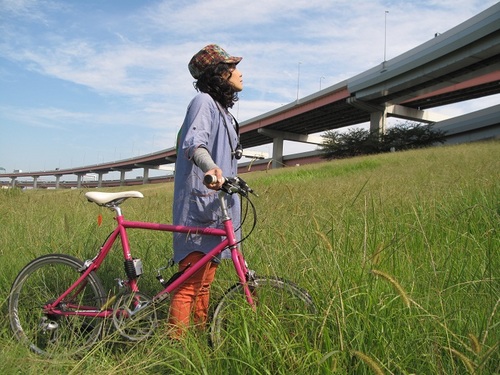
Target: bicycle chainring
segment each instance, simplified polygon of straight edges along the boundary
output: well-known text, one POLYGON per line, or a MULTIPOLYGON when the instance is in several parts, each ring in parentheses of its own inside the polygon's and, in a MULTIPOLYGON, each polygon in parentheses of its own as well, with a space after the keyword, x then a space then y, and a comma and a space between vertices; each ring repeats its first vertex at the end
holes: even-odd
POLYGON ((132 341, 140 341, 146 339, 151 336, 158 324, 158 320, 156 311, 151 299, 142 293, 138 292, 129 292, 118 297, 113 306, 113 324, 116 330, 125 338, 132 341))

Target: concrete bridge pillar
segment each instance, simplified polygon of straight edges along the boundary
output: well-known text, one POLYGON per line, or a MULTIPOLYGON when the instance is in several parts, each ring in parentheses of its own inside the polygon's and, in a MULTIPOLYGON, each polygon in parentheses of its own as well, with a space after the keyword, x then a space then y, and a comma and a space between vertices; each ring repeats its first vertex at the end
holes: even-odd
POLYGON ((145 167, 144 166, 143 173, 143 184, 148 184, 149 182, 149 168, 145 167))
POLYGON ((323 139, 321 137, 312 135, 294 133, 290 132, 278 131, 269 129, 259 128, 258 132, 273 139, 273 147, 272 164, 272 168, 278 168, 283 166, 283 148, 284 140, 320 145, 323 143, 323 139))
POLYGON ((386 129, 387 107, 383 107, 385 108, 381 111, 370 112, 370 132, 374 133, 375 132, 379 134, 380 135, 385 134, 386 129))
POLYGON ((102 172, 98 172, 98 186, 99 188, 102 187, 103 175, 106 173, 102 172))
POLYGON ((77 173, 77 188, 80 189, 82 185, 82 181, 83 177, 85 174, 86 173, 81 174, 80 172, 78 175, 77 173))
POLYGON ((125 184, 125 175, 127 171, 128 170, 121 170, 120 173, 120 186, 124 186, 125 184))
POLYGON ((282 166, 283 164, 283 152, 284 138, 281 136, 277 136, 273 138, 273 143, 272 164, 272 168, 278 168, 282 166))

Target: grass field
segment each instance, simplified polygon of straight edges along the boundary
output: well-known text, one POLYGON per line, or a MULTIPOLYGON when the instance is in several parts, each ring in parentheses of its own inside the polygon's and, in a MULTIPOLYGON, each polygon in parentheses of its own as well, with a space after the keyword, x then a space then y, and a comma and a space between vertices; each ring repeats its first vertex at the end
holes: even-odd
MULTIPOLYGON (((7 317, 7 298, 12 281, 23 266, 35 257, 50 253, 67 253, 82 259, 92 258, 113 225, 112 213, 87 202, 84 197, 85 190, 34 191, 0 190, 0 374, 404 374, 500 374, 500 305, 500 142, 496 141, 355 158, 246 174, 244 178, 261 196, 254 199, 259 219, 257 229, 245 244, 245 254, 252 269, 263 275, 278 275, 293 281, 309 291, 318 306, 318 315, 312 323, 315 333, 308 345, 299 347, 274 339, 272 327, 265 327, 267 339, 239 343, 227 351, 211 350, 205 334, 192 333, 181 343, 171 344, 162 328, 147 341, 134 344, 120 343, 106 338, 81 358, 46 358, 35 355, 12 338, 7 317), (104 216, 103 224, 98 227, 96 220, 98 213, 104 216)), ((156 268, 164 266, 171 255, 170 234, 131 231, 132 253, 143 260, 145 271, 140 284, 144 292, 160 290, 154 277, 156 268)), ((168 222, 171 218, 172 184, 137 186, 146 196, 141 200, 129 200, 122 206, 128 219, 168 222)), ((110 289, 115 278, 124 276, 119 251, 115 252, 100 275, 110 289)), ((212 298, 217 299, 234 280, 229 263, 219 266, 212 298)))

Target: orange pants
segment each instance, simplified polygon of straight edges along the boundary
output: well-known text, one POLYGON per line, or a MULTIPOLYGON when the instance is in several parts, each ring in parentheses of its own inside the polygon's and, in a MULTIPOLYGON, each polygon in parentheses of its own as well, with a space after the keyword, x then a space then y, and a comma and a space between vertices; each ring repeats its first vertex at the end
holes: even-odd
MULTIPOLYGON (((180 287, 173 294, 171 300, 169 319, 169 323, 175 327, 172 333, 172 337, 181 337, 189 326, 192 313, 194 324, 204 329, 208 316, 208 312, 210 292, 210 287, 215 277, 217 263, 209 262, 194 274, 180 287)), ((189 264, 193 265, 206 254, 199 252, 192 252, 179 263, 179 270, 184 270, 189 264)))

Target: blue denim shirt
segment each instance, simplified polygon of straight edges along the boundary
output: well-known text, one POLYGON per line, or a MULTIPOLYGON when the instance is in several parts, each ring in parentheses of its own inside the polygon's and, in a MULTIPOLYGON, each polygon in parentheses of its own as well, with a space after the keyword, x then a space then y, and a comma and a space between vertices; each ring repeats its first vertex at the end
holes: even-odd
MULTIPOLYGON (((232 116, 219 108, 212 97, 204 93, 199 93, 190 103, 179 135, 177 157, 175 168, 173 212, 173 224, 178 225, 223 228, 219 203, 218 192, 206 188, 203 183, 204 172, 192 162, 193 154, 198 147, 206 148, 217 165, 223 172, 223 176, 237 176, 237 160, 230 154, 236 147, 238 139, 232 116)), ((174 261, 178 262, 190 253, 196 251, 207 253, 221 241, 220 237, 191 234, 174 233, 173 241, 174 253, 174 261)), ((241 220, 239 197, 235 194, 227 197, 230 215, 237 229, 241 220)), ((222 258, 229 257, 229 251, 224 251, 222 258)), ((237 232, 237 238, 241 237, 237 232)))

